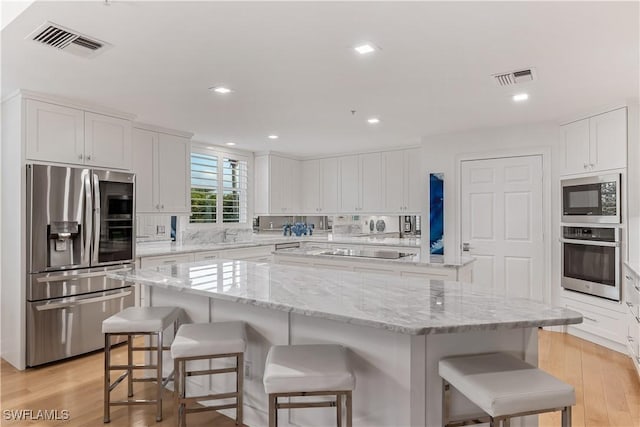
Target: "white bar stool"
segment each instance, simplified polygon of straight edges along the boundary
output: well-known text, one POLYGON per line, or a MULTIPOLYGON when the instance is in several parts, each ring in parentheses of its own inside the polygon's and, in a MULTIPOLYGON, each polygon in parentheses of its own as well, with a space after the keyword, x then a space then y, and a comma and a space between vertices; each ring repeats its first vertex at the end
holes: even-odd
POLYGON ((337 407, 337 426, 342 427, 342 399, 344 395, 346 402, 346 427, 352 427, 352 392, 355 387, 355 376, 349 366, 346 349, 339 345, 295 345, 293 346, 272 346, 267 356, 264 376, 263 380, 265 391, 269 396, 269 427, 277 427, 277 409, 294 408, 327 407, 337 407), (278 397, 295 397, 297 396, 335 396, 335 400, 319 402, 306 402, 278 403, 278 397))
POLYGON ((162 351, 170 349, 163 346, 163 331, 173 324, 174 330, 177 330, 178 320, 183 310, 175 307, 130 307, 104 320, 102 324, 102 331, 105 337, 104 382, 104 423, 110 423, 110 407, 117 406, 143 404, 156 404, 156 421, 162 421, 162 388, 170 380, 170 376, 163 381, 162 351), (110 401, 110 392, 127 377, 128 382, 128 397, 133 397, 133 382, 142 382, 153 381, 157 382, 157 398, 152 400, 134 400, 110 401), (113 336, 127 336, 127 347, 128 359, 126 365, 111 365, 111 338, 113 336), (134 365, 133 360, 133 351, 144 351, 157 352, 157 363, 153 365, 134 365), (138 335, 147 335, 151 337, 156 336, 156 346, 151 342, 149 346, 141 347, 133 347, 133 337, 138 335), (156 369, 156 378, 133 378, 133 371, 140 369, 156 369), (126 370, 112 384, 110 374, 112 370, 126 370))
POLYGON ((508 427, 510 418, 556 411, 562 411, 562 427, 571 427, 571 408, 576 402, 574 387, 523 361, 505 353, 492 353, 444 358, 439 361, 439 373, 442 378, 442 402, 443 426, 460 425, 464 422, 477 419, 449 420, 446 396, 450 384, 487 414, 479 422, 489 422, 491 427, 500 425, 508 427))
POLYGON ((244 352, 246 348, 246 330, 244 322, 231 322, 184 324, 179 329, 171 347, 171 355, 174 360, 176 404, 178 423, 178 427, 185 427, 187 413, 236 408, 236 425, 241 425, 243 420, 243 382, 244 352), (236 374, 236 390, 232 392, 186 397, 186 379, 190 376, 223 374, 232 372, 236 374), (188 361, 221 358, 236 358, 236 367, 193 371, 188 371, 186 365, 188 361), (235 398, 235 403, 198 407, 188 407, 188 404, 203 401, 224 399, 235 398))

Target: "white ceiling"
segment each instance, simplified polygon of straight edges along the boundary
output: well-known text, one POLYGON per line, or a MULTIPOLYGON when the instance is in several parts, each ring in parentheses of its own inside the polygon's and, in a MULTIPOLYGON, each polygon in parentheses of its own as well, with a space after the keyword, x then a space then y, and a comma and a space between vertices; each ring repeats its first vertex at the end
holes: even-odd
POLYGON ((2 31, 2 93, 22 88, 62 95, 137 114, 140 121, 196 133, 195 139, 218 144, 233 140, 240 149, 281 151, 304 155, 345 152, 419 143, 420 136, 479 128, 561 119, 639 94, 639 2, 493 2, 328 2, 110 2, 36 2, 2 31), (115 45, 94 59, 83 59, 24 39, 46 19, 115 45), (539 80, 525 88, 531 100, 515 105, 509 96, 518 90, 497 88, 489 75, 534 66, 539 80), (383 49, 368 57, 358 57, 351 48, 360 41, 371 41, 383 49), (220 83, 236 90, 226 97, 211 93, 206 88, 220 83), (381 123, 374 126, 365 123, 369 116, 380 116, 381 123), (275 143, 265 137, 273 132, 281 136, 275 143))

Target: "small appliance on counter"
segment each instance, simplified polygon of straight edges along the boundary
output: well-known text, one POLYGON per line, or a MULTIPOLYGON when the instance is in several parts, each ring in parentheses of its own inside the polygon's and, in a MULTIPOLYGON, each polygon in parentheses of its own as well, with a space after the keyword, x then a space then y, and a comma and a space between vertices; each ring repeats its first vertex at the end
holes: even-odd
POLYGON ((399 223, 400 237, 420 236, 421 232, 420 226, 420 222, 421 217, 416 215, 401 215, 399 218, 399 223))

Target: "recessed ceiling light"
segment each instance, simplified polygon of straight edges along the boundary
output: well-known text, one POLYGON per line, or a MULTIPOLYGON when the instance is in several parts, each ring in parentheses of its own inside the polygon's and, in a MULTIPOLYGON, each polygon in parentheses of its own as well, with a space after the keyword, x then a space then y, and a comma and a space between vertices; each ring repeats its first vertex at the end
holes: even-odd
POLYGON ((231 92, 232 92, 232 90, 226 87, 220 86, 215 86, 217 87, 213 87, 209 88, 209 90, 220 94, 227 94, 231 92))
POLYGON ((370 124, 376 124, 380 122, 380 120, 381 119, 373 117, 375 118, 370 118, 366 121, 370 124))
POLYGON ((355 51, 362 55, 368 54, 373 52, 377 49, 372 44, 367 43, 354 47, 355 51))
POLYGON ((512 100, 513 98, 513 101, 519 102, 527 100, 529 97, 530 96, 526 93, 522 93, 514 95, 513 94, 512 100))
POLYGON ((237 144, 233 142, 226 142, 225 145, 230 146, 234 146, 237 144))
POLYGON ((274 140, 279 138, 279 136, 274 134, 270 135, 269 134, 268 138, 274 140))

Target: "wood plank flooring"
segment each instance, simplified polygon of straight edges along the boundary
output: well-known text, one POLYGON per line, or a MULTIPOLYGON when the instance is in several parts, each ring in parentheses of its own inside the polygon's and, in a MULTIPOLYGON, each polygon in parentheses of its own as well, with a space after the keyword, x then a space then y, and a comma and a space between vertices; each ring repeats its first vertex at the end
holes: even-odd
MULTIPOLYGON (((539 331, 540 367, 576 387, 577 403, 573 410, 573 427, 640 427, 640 382, 629 357, 566 334, 539 331)), ((19 372, 4 361, 0 362, 0 410, 28 409, 70 410, 70 421, 6 421, 4 412, 0 411, 0 426, 63 426, 93 427, 102 425, 102 368, 103 358, 102 353, 96 353, 66 362, 19 372)), ((155 422, 155 411, 150 406, 117 407, 112 410, 110 427, 143 426, 167 427, 176 425, 171 394, 166 391, 163 410, 164 420, 160 423, 155 422)), ((214 426, 219 427, 235 427, 234 421, 222 415, 213 413, 189 414, 188 423, 190 427, 214 426)), ((559 413, 540 415, 540 427, 558 427, 560 423, 559 413)), ((136 383, 136 398, 153 398, 153 389, 150 384, 136 383)), ((126 353, 123 346, 114 350, 114 359, 123 364, 126 353)), ((126 386, 121 384, 117 390, 124 393, 126 386)))

